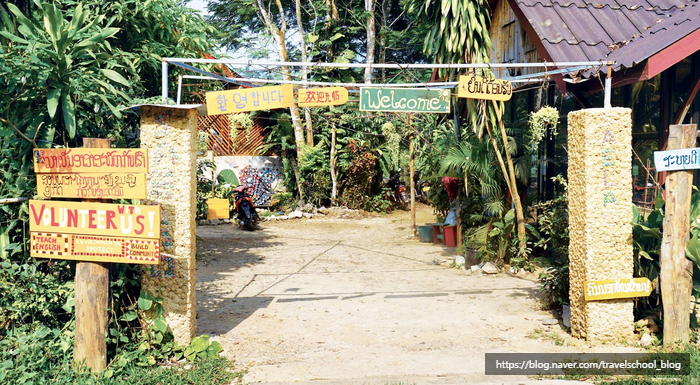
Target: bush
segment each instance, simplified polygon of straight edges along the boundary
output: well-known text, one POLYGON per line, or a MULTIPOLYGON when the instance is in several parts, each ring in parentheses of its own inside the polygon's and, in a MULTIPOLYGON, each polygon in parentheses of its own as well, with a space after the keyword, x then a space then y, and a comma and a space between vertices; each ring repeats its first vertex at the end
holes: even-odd
POLYGON ((285 192, 283 193, 278 193, 273 195, 270 200, 269 207, 269 211, 287 211, 288 209, 292 209, 296 207, 296 202, 293 193, 289 192, 285 192))
POLYGON ((341 185, 341 193, 339 199, 339 203, 353 209, 365 209, 371 196, 371 188, 377 173, 375 166, 377 162, 377 157, 365 146, 360 145, 356 140, 350 140, 348 144, 348 148, 351 157, 345 173, 345 177, 341 185))
POLYGON ((308 146, 303 146, 299 159, 299 166, 298 171, 301 184, 303 191, 303 196, 306 201, 317 206, 326 205, 330 203, 331 187, 332 183, 331 178, 329 161, 325 147, 320 144, 314 147, 308 146))

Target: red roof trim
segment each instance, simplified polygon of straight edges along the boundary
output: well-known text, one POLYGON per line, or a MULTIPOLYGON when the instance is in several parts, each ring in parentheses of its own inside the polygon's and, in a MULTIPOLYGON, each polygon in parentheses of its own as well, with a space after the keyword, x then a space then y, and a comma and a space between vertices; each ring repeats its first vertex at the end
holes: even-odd
POLYGON ((651 78, 669 68, 699 50, 700 50, 700 28, 682 38, 671 45, 648 58, 648 78, 651 78))

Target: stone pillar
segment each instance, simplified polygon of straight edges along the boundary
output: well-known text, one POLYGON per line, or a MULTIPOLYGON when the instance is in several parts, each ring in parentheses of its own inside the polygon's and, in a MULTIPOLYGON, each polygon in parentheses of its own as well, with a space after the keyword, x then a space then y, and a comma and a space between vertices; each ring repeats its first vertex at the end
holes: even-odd
POLYGON ((148 149, 149 169, 147 180, 147 195, 149 202, 161 204, 161 264, 144 269, 142 288, 155 297, 162 297, 165 316, 178 344, 187 345, 194 336, 196 331, 195 272, 195 251, 196 179, 196 140, 198 113, 197 109, 180 109, 156 106, 143 106, 141 110, 141 148, 148 149))
POLYGON ((570 291, 572 335, 595 343, 631 340, 633 333, 633 299, 621 299, 586 302, 584 298, 584 282, 590 280, 633 278, 632 213, 632 188, 631 161, 632 157, 631 136, 631 110, 627 108, 596 108, 571 112, 568 116, 568 148, 569 162, 568 171, 570 291))

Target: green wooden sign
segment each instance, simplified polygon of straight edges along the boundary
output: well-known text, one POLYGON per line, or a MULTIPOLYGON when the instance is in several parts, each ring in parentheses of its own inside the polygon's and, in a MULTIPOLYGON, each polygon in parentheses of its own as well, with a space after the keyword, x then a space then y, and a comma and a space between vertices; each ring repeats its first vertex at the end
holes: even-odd
POLYGON ((412 112, 433 113, 448 113, 450 109, 450 89, 444 89, 437 90, 419 89, 386 88, 360 88, 360 111, 412 112))

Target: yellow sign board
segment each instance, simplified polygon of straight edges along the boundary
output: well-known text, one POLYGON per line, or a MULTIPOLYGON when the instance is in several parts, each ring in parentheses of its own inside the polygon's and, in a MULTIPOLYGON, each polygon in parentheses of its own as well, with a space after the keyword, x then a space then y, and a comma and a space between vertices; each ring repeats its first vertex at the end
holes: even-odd
POLYGON ((219 199, 213 198, 207 200, 208 209, 207 210, 207 220, 216 219, 229 219, 229 199, 219 199))
POLYGON ((322 88, 299 89, 298 94, 298 106, 303 107, 333 106, 345 104, 348 100, 348 92, 346 88, 342 87, 326 87, 322 88))
POLYGON ((33 232, 31 236, 31 257, 42 258, 72 260, 100 262, 130 263, 137 264, 158 264, 160 260, 160 242, 156 239, 143 239, 86 235, 33 232))
POLYGON ((30 200, 29 205, 30 232, 54 233, 142 238, 159 239, 161 222, 160 215, 160 206, 154 205, 129 205, 88 202, 78 202, 30 200))
POLYGON ((260 87, 232 90, 212 92, 206 92, 207 114, 212 115, 234 113, 290 107, 294 105, 294 94, 292 85, 283 85, 279 86, 260 87))
POLYGON ((39 173, 108 173, 115 172, 148 173, 147 149, 78 148, 69 149, 34 149, 34 172, 39 173))
POLYGON ((473 75, 463 75, 459 77, 458 92, 458 97, 462 98, 483 99, 487 100, 506 101, 511 99, 513 90, 512 83, 508 81, 493 78, 489 78, 473 75))
POLYGON ((46 173, 37 175, 37 185, 38 195, 43 198, 72 198, 95 199, 146 199, 146 174, 132 173, 83 173, 61 174, 46 173))
POLYGON ((646 278, 634 278, 632 279, 617 279, 590 281, 586 281, 584 285, 584 296, 587 301, 625 298, 642 297, 649 296, 652 290, 651 282, 646 278))

